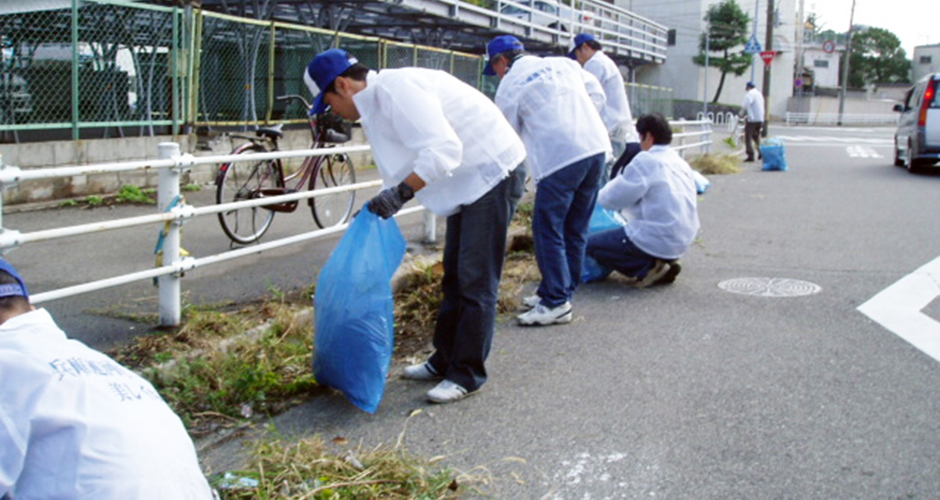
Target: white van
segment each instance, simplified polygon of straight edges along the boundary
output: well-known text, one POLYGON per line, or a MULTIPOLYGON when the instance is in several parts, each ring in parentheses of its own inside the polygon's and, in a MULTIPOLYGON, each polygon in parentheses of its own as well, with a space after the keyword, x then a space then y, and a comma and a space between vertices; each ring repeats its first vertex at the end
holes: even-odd
POLYGON ((940 73, 933 73, 919 80, 906 94, 904 103, 895 105, 894 110, 901 113, 895 139, 895 152, 894 165, 906 167, 909 171, 921 166, 934 165, 940 162, 940 98, 937 94, 940 89, 940 73))

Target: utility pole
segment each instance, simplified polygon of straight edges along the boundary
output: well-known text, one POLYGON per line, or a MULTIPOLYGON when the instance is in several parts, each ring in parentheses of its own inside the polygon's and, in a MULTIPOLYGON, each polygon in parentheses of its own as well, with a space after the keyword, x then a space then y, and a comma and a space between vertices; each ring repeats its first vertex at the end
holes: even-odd
MULTIPOLYGON (((763 126, 761 132, 761 137, 767 137, 767 124, 770 118, 769 114, 771 87, 771 71, 773 59, 769 63, 765 63, 762 90, 764 98, 765 108, 764 113, 765 117, 763 126)), ((767 23, 766 30, 765 51, 773 51, 773 35, 774 13, 774 0, 768 0, 767 13, 767 23)))
POLYGON ((704 117, 702 118, 707 120, 708 108, 708 82, 709 70, 710 36, 710 23, 706 25, 705 38, 706 38, 705 51, 704 84, 703 113, 704 117))
MULTIPOLYGON (((760 0, 756 0, 755 5, 755 11, 754 22, 753 35, 755 39, 757 34, 758 26, 759 10, 759 6, 760 0)), ((751 76, 750 81, 754 82, 755 78, 755 69, 756 61, 754 61, 752 54, 751 76)), ((773 1, 769 0, 767 1, 773 1)))
POLYGON ((850 59, 852 38, 853 34, 854 12, 856 1, 853 0, 850 15, 850 24, 846 42, 842 81, 842 85, 840 91, 840 95, 838 119, 838 126, 843 126, 843 117, 848 80, 850 59))

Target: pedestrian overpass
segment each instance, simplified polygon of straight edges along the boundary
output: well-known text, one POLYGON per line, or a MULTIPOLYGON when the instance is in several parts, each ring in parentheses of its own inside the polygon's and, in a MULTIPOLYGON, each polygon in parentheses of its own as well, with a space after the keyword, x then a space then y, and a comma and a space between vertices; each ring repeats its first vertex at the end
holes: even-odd
POLYGON ((574 8, 555 0, 477 0, 470 2, 459 0, 274 0, 270 2, 233 2, 229 0, 202 0, 201 5, 203 9, 259 19, 285 21, 334 30, 367 35, 471 53, 482 54, 488 41, 499 34, 513 34, 522 40, 529 51, 541 54, 566 54, 575 35, 582 32, 592 33, 604 46, 605 52, 620 64, 632 68, 646 64, 663 64, 666 58, 667 28, 661 24, 601 0, 577 0, 574 8))

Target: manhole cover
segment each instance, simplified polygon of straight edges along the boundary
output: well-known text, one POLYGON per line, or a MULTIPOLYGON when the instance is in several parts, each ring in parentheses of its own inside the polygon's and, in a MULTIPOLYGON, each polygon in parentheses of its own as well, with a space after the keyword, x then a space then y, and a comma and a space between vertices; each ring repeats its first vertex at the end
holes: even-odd
POLYGON ((747 278, 737 278, 723 281, 717 284, 719 288, 729 292, 747 295, 770 297, 789 297, 811 295, 819 292, 823 289, 818 285, 805 281, 783 278, 749 277, 747 278))

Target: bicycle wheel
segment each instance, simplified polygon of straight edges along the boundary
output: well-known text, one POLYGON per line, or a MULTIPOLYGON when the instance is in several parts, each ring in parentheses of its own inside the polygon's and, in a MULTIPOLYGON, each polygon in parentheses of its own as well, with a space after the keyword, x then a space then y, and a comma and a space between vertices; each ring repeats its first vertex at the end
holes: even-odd
MULTIPOLYGON (((217 187, 216 200, 218 204, 254 199, 258 197, 258 193, 263 189, 283 187, 283 182, 276 165, 273 160, 255 162, 235 162, 222 164, 217 178, 217 187)), ((275 215, 274 211, 261 207, 250 207, 219 212, 217 216, 224 232, 233 242, 245 244, 257 241, 269 228, 275 215)), ((267 152, 262 146, 253 146, 238 153, 248 153, 267 152)))
MULTIPOLYGON (((317 196, 312 199, 311 207, 314 219, 318 226, 322 228, 331 227, 346 222, 352 212, 355 199, 355 191, 346 191, 346 192, 317 196)), ((309 190, 349 185, 356 183, 355 169, 352 162, 347 154, 335 154, 326 156, 309 182, 309 190)))

